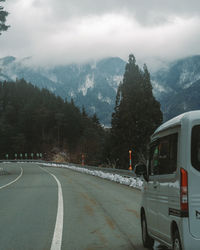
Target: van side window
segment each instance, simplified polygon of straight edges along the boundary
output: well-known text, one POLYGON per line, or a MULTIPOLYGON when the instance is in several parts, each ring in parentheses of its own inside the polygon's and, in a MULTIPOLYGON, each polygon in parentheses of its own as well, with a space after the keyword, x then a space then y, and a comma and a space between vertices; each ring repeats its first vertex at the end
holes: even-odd
POLYGON ((177 167, 177 154, 178 138, 178 134, 176 133, 159 139, 159 141, 158 141, 152 145, 150 151, 149 172, 150 175, 156 175, 171 174, 175 172, 177 167))
POLYGON ((200 125, 196 125, 198 126, 194 126, 192 130, 191 148, 191 159, 192 165, 196 170, 200 171, 200 125))
POLYGON ((172 136, 171 134, 170 141, 170 152, 169 157, 171 169, 171 173, 175 172, 177 168, 177 159, 178 143, 178 134, 173 134, 172 136))
POLYGON ((158 163, 159 151, 158 144, 153 144, 155 145, 151 146, 150 150, 150 154, 149 169, 149 173, 150 175, 154 175, 158 174, 158 167, 159 161, 158 163))
POLYGON ((171 174, 175 172, 176 171, 177 161, 177 148, 178 134, 174 134, 164 137, 160 140, 159 149, 160 149, 159 154, 159 173, 160 175, 165 174, 171 174))
POLYGON ((170 168, 169 161, 169 146, 170 148, 169 143, 170 143, 168 137, 163 138, 165 139, 161 139, 161 141, 159 145, 160 150, 159 157, 159 174, 168 174, 169 172, 169 166, 170 168))

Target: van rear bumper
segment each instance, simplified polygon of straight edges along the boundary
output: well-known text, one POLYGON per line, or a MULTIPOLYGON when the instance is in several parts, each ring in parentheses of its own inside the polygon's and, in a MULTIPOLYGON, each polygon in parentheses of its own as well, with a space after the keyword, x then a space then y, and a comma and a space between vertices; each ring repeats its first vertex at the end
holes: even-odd
POLYGON ((183 245, 183 250, 199 250, 200 248, 200 239, 197 239, 191 236, 191 234, 188 235, 182 239, 183 245))
POLYGON ((181 235, 181 239, 182 245, 183 250, 199 250, 200 248, 200 239, 198 239, 192 236, 189 230, 189 228, 188 217, 187 219, 185 218, 182 222, 183 225, 182 226, 183 231, 181 232, 179 231, 181 235))

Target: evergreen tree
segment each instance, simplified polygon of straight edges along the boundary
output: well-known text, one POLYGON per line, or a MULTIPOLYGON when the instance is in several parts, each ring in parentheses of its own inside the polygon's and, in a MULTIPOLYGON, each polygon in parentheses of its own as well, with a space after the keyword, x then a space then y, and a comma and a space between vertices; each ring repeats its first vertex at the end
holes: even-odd
MULTIPOLYGON (((0 36, 2 31, 6 31, 9 27, 9 26, 5 24, 6 20, 7 15, 8 17, 8 12, 4 10, 4 8, 0 5, 0 36)), ((3 2, 5 2, 5 0, 0 0, 0 3, 3 2)))
POLYGON ((126 66, 122 84, 120 84, 117 92, 115 109, 112 115, 111 141, 112 149, 111 156, 112 160, 116 162, 118 167, 128 169, 128 151, 132 149, 134 163, 140 160, 140 156, 146 154, 146 145, 148 144, 150 136, 153 132, 162 122, 162 113, 160 109, 160 104, 155 99, 152 92, 152 87, 150 79, 150 75, 145 64, 143 70, 141 70, 136 63, 135 57, 130 54, 129 60, 126 66))
POLYGON ((93 123, 97 125, 97 126, 101 126, 101 125, 97 116, 96 113, 92 116, 92 119, 93 123))

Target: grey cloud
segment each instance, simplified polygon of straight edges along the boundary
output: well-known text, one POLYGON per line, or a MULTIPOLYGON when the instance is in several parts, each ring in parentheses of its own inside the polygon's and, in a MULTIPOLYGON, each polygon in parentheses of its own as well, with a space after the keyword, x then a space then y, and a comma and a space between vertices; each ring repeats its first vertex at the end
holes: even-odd
POLYGON ((200 23, 200 17, 198 12, 200 5, 200 1, 172 0, 137 0, 78 0, 7 0, 5 8, 11 13, 8 18, 8 22, 11 26, 8 32, 4 33, 0 38, 0 57, 10 55, 20 57, 33 56, 35 64, 62 64, 74 62, 82 62, 93 59, 97 59, 109 56, 119 56, 126 60, 129 53, 134 53, 138 62, 149 64, 157 67, 160 62, 200 53, 199 45, 200 41, 199 29, 200 23))
POLYGON ((169 21, 169 16, 181 16, 185 18, 191 18, 189 17, 199 16, 200 4, 199 0, 139 0, 103 0, 99 1, 89 0, 57 0, 59 1, 51 0, 34 0, 33 6, 40 8, 42 6, 47 9, 51 9, 52 15, 59 19, 67 19, 76 16, 101 15, 107 13, 116 13, 126 12, 131 16, 137 19, 141 24, 146 25, 157 25, 157 24, 169 21))

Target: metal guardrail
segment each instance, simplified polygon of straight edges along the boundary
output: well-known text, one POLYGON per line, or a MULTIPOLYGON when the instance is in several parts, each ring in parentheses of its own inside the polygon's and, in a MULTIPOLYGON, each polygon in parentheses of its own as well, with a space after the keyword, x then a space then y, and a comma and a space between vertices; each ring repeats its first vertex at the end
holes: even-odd
POLYGON ((42 160, 23 159, 25 160, 0 160, 0 163, 7 162, 28 162, 43 163, 47 163, 61 165, 67 165, 74 166, 82 168, 86 168, 90 170, 102 171, 103 172, 107 173, 118 174, 124 177, 129 177, 127 178, 133 177, 137 177, 134 171, 126 170, 122 169, 108 168, 99 167, 86 165, 83 166, 79 164, 73 163, 64 162, 66 163, 51 162, 42 160))
POLYGON ((45 162, 47 161, 39 160, 29 159, 25 159, 19 160, 21 159, 15 160, 11 160, 3 159, 5 160, 0 160, 0 163, 7 162, 45 162))

